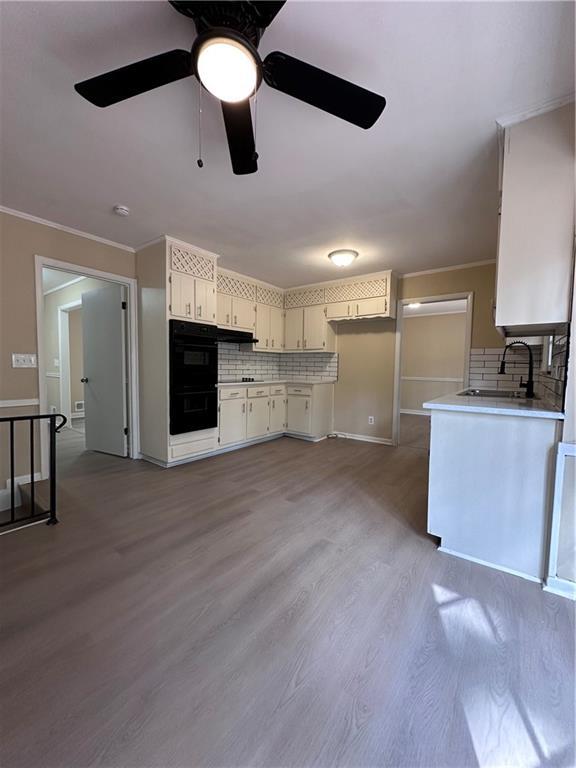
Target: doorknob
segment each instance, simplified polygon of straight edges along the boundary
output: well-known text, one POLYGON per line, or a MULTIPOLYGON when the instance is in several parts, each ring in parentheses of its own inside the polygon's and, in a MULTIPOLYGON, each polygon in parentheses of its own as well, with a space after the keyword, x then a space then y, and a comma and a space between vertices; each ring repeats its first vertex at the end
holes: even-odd
POLYGON ((83 377, 83 378, 80 379, 81 383, 88 383, 88 378, 83 377))

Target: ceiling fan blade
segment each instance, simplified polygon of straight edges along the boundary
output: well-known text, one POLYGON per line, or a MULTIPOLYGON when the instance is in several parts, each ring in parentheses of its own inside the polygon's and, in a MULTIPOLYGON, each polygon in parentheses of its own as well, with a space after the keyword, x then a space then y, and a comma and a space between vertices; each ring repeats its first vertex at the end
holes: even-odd
POLYGON ((226 102, 221 103, 233 170, 234 174, 241 175, 253 173, 258 170, 254 137, 249 100, 234 103, 226 102))
POLYGON ((385 98, 379 95, 281 52, 272 52, 263 61, 263 73, 266 84, 293 97, 365 129, 370 128, 380 116, 386 104, 385 98))
POLYGON ((251 4, 257 12, 261 27, 268 27, 285 4, 286 0, 252 0, 251 4))
POLYGON ((106 107, 145 92, 189 76, 193 74, 192 59, 190 52, 176 49, 126 66, 76 84, 75 89, 79 94, 93 104, 99 107, 106 107))

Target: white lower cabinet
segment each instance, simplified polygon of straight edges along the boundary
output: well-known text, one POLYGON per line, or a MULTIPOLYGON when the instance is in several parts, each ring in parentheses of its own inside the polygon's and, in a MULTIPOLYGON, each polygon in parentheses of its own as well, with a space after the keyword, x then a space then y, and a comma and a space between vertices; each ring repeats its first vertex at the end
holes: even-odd
POLYGON ((288 431, 299 433, 310 434, 312 423, 311 416, 312 412, 311 405, 311 397, 299 394, 288 394, 287 417, 288 431))
POLYGON ((270 433, 275 433, 284 432, 286 428, 286 397, 283 395, 270 397, 270 433))
POLYGON ((255 397, 248 400, 247 413, 247 439, 252 439, 264 436, 268 434, 270 430, 270 398, 266 397, 255 397))
POLYGON ((222 400, 220 404, 219 415, 219 442, 220 446, 228 445, 245 441, 247 436, 246 400, 244 399, 232 399, 222 400))

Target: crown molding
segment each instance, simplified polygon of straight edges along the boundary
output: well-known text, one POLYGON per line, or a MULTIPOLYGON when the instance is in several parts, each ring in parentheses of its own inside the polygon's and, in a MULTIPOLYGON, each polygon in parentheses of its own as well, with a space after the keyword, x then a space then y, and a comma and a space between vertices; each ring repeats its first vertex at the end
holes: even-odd
POLYGON ((487 260, 483 260, 461 264, 442 267, 408 273, 399 274, 399 278, 407 278, 430 274, 439 273, 457 270, 477 267, 496 263, 496 259, 491 259, 487 260))
POLYGON ((131 253, 135 253, 135 249, 129 246, 119 243, 51 221, 40 218, 24 212, 15 210, 4 206, 0 206, 0 212, 39 224, 46 226, 77 236, 84 238, 131 253))
POLYGON ((575 98, 575 94, 571 93, 560 98, 549 100, 531 108, 497 119, 496 123, 499 128, 505 128, 532 118, 555 110, 574 102, 575 98))

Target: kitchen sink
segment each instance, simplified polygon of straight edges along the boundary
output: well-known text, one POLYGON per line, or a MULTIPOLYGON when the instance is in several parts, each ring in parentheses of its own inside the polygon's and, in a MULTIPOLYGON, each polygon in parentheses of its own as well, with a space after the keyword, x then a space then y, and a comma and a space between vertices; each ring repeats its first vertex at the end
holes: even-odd
MULTIPOLYGON (((461 396, 484 397, 504 398, 511 399, 526 399, 525 392, 520 390, 500 390, 478 389, 471 388, 458 393, 461 396)), ((539 399, 537 395, 530 399, 539 399)))

